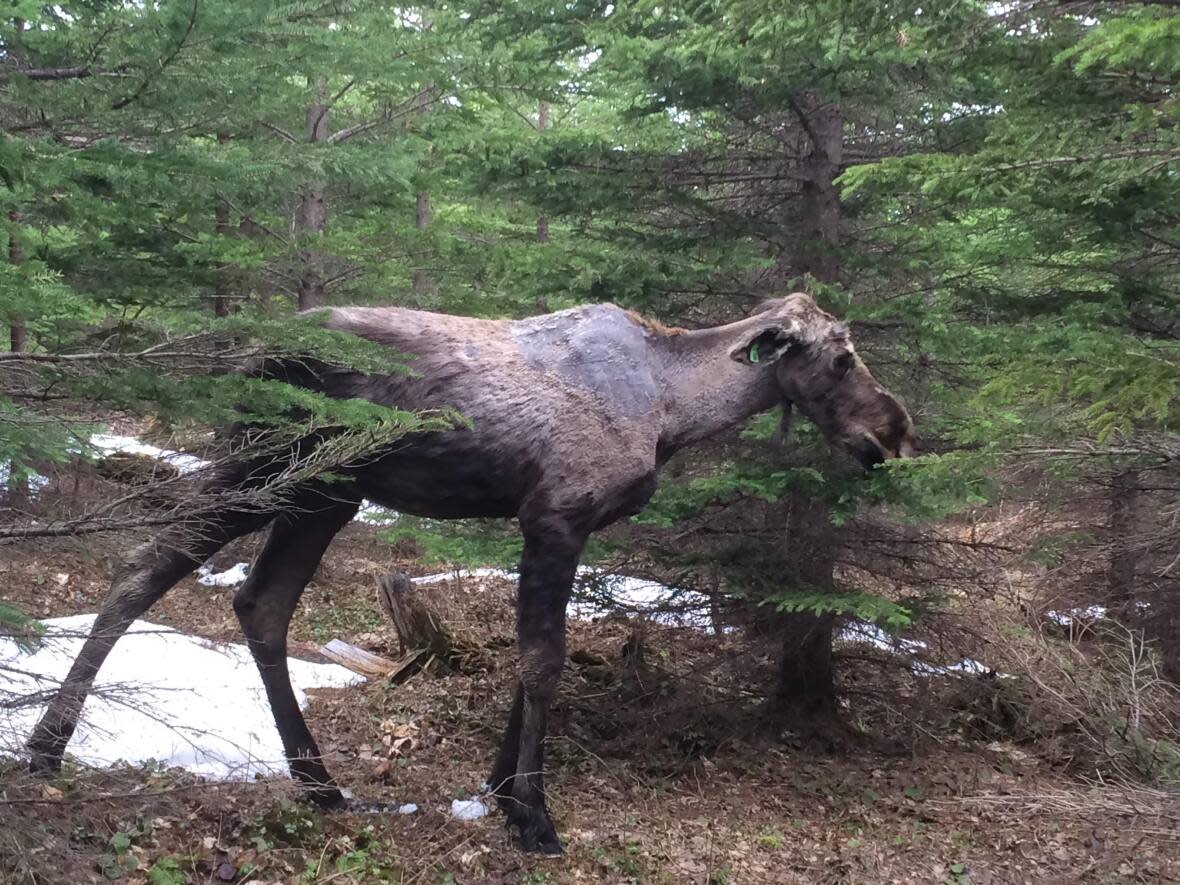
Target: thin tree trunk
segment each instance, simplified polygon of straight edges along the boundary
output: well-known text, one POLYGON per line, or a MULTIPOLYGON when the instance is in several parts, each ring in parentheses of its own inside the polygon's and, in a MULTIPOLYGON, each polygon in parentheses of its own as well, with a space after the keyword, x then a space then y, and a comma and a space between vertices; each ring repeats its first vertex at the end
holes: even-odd
MULTIPOLYGON (((325 286, 321 257, 316 250, 306 247, 322 236, 326 226, 326 208, 325 183, 321 181, 308 183, 301 197, 297 218, 297 226, 306 245, 300 253, 301 271, 298 287, 298 309, 303 310, 321 306, 324 300, 325 286)), ((317 79, 314 86, 315 98, 306 111, 306 130, 308 142, 314 144, 326 142, 330 134, 327 83, 322 79, 317 79)))
MULTIPOLYGON (((770 706, 773 713, 784 713, 795 710, 813 712, 835 709, 834 677, 832 667, 832 641, 835 618, 829 614, 817 615, 807 612, 781 614, 778 626, 782 642, 778 677, 770 706)), ((799 495, 789 497, 784 542, 784 573, 787 577, 786 590, 803 593, 827 592, 833 588, 836 557, 839 541, 836 527, 831 524, 827 503, 799 495)))
POLYGON ((803 170, 801 221, 801 236, 795 261, 799 271, 825 283, 837 283, 842 273, 838 254, 840 210, 839 193, 835 184, 843 159, 843 117, 838 106, 813 93, 806 93, 798 100, 797 107, 802 117, 810 148, 803 170))
MULTIPOLYGON (((546 244, 549 240, 549 220, 546 214, 542 212, 538 217, 536 223, 536 242, 546 244)), ((541 100, 538 106, 538 118, 537 127, 538 131, 543 131, 549 128, 550 122, 550 105, 549 101, 541 100)))
MULTIPOLYGON (((216 272, 216 277, 214 285, 213 308, 216 317, 225 317, 229 315, 228 280, 228 269, 221 269, 216 272)), ((219 236, 228 236, 230 231, 230 206, 223 200, 218 202, 215 211, 214 231, 219 236)))
MULTIPOLYGON (((214 285, 213 308, 216 317, 225 317, 229 315, 229 272, 228 268, 217 271, 214 285)), ((231 232, 230 223, 230 207, 228 202, 224 200, 219 200, 215 208, 214 231, 219 238, 229 236, 231 232)), ((217 132, 217 142, 222 145, 227 144, 230 139, 227 132, 217 132)))
MULTIPOLYGON (((28 344, 28 333, 25 316, 13 311, 8 317, 10 337, 10 349, 12 353, 26 352, 28 344)), ((8 479, 6 492, 9 506, 14 510, 21 509, 28 500, 29 490, 27 482, 23 479, 16 476, 16 472, 12 471, 8 479)), ((18 211, 12 210, 9 214, 10 227, 8 246, 8 260, 11 265, 20 265, 25 260, 21 243, 18 237, 17 228, 22 219, 18 211)))
MULTIPOLYGON (((803 164, 804 178, 795 253, 787 258, 793 271, 824 283, 836 282, 842 273, 838 254, 840 210, 839 195, 834 182, 842 162, 843 120, 839 107, 814 93, 804 93, 794 105, 810 147, 803 164)), ((778 675, 770 709, 780 712, 792 709, 811 711, 835 709, 835 686, 832 665, 832 646, 835 618, 829 614, 789 613, 781 616, 782 647, 778 675)), ((828 504, 794 492, 787 499, 786 575, 794 588, 811 592, 829 590, 834 586, 834 569, 841 540, 839 529, 831 523, 828 504)))
MULTIPOLYGON (((27 351, 27 323, 24 316, 16 312, 11 312, 8 318, 10 330, 10 349, 13 353, 27 351)), ((11 265, 19 265, 23 263, 24 259, 23 249, 17 233, 17 228, 21 221, 21 216, 15 209, 9 212, 10 229, 8 247, 8 260, 11 265)))
POLYGON ((1136 586, 1136 559, 1132 542, 1135 529, 1140 492, 1139 476, 1137 471, 1126 471, 1115 475, 1111 488, 1108 528, 1108 541, 1110 552, 1107 575, 1110 604, 1118 606, 1127 606, 1134 601, 1136 586))
MULTIPOLYGON (((12 32, 7 40, 6 53, 8 63, 19 71, 26 60, 23 43, 23 36, 27 23, 23 18, 12 18, 12 32)), ((10 330, 10 352, 25 352, 27 348, 27 325, 24 317, 14 312, 9 315, 8 319, 10 330)), ((17 229, 22 219, 18 211, 10 210, 9 214, 10 228, 8 246, 8 260, 11 265, 20 265, 24 260, 23 250, 17 235, 17 229)), ((23 75, 28 76, 25 70, 23 75)))
MULTIPOLYGON (((416 196, 415 227, 420 232, 426 232, 432 220, 432 210, 429 192, 421 189, 416 196)), ((419 265, 420 258, 415 260, 415 265, 412 275, 412 291, 417 294, 424 294, 429 292, 431 287, 429 277, 425 268, 419 265)))
MULTIPOLYGON (((414 266, 411 276, 412 292, 421 295, 428 294, 431 290, 430 277, 422 263, 427 250, 421 248, 414 256, 414 266)), ((426 231, 431 224, 433 215, 429 191, 421 188, 416 194, 415 227, 421 233, 426 231)), ((418 92, 417 101, 416 116, 425 116, 429 111, 433 87, 427 84, 418 92)), ((423 14, 421 27, 424 33, 433 30, 433 19, 429 12, 423 14)), ((431 163, 433 149, 431 148, 424 159, 423 165, 428 168, 431 163)), ((424 237, 419 237, 419 247, 423 245, 424 237)))

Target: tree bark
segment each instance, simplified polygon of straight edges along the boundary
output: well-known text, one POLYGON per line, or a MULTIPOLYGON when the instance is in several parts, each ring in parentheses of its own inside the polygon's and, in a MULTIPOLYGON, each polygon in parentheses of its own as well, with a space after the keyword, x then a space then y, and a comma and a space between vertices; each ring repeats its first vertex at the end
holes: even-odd
POLYGON ((798 273, 812 276, 816 281, 833 284, 839 280, 842 270, 838 253, 840 212, 839 192, 835 184, 843 161, 843 118, 839 106, 810 91, 800 95, 793 104, 808 146, 802 169, 801 202, 798 228, 800 235, 794 246, 796 255, 791 256, 791 263, 798 273))
MULTIPOLYGON (((321 306, 324 300, 325 286, 321 257, 316 250, 307 247, 322 235, 326 226, 326 184, 320 180, 307 184, 301 197, 297 215, 297 226, 304 241, 305 248, 300 251, 301 272, 298 285, 298 309, 303 310, 321 306)), ((314 144, 325 143, 330 136, 329 121, 330 111, 326 81, 319 79, 314 83, 314 99, 308 107, 306 117, 306 131, 308 142, 314 144)))
POLYGON ((454 643, 442 620, 425 602, 415 590, 409 577, 399 571, 377 577, 378 599, 394 626, 398 637, 400 653, 404 655, 415 650, 426 650, 444 660, 452 654, 454 643))
MULTIPOLYGON (((228 268, 216 271, 213 299, 213 310, 216 317, 225 317, 229 315, 229 272, 228 268)), ((224 200, 218 200, 215 210, 214 231, 219 238, 229 236, 231 232, 230 223, 230 204, 224 200)), ((229 143, 229 134, 225 132, 217 132, 217 142, 222 145, 229 143)))
MULTIPOLYGON (((420 232, 426 232, 432 220, 432 210, 429 192, 421 189, 416 196, 415 228, 420 232)), ((419 265, 420 259, 416 259, 414 269, 412 273, 412 291, 417 294, 427 294, 431 289, 429 277, 425 268, 419 265)))
MULTIPOLYGON (((229 315, 228 282, 228 269, 221 269, 216 272, 217 276, 214 285, 213 310, 216 317, 225 317, 229 315)), ((223 200, 218 202, 215 211, 214 231, 219 236, 228 236, 230 231, 230 206, 223 200)))
MULTIPOLYGON (((536 242, 541 243, 549 243, 549 219, 543 211, 538 217, 536 223, 536 242)), ((550 127, 550 105, 549 101, 541 100, 538 106, 538 120, 537 127, 538 131, 544 131, 550 127)))
MULTIPOLYGON (((10 351, 16 353, 25 352, 27 348, 27 323, 25 317, 17 312, 11 312, 8 318, 10 330, 10 351)), ((21 221, 21 216, 15 209, 9 212, 10 228, 8 246, 8 260, 11 265, 21 265, 24 260, 23 248, 17 234, 17 227, 21 221)))
MULTIPOLYGON (((835 618, 829 614, 816 615, 807 611, 782 614, 778 626, 782 642, 777 682, 770 702, 771 712, 778 713, 799 710, 805 712, 831 711, 835 708, 834 674, 832 668, 832 641, 835 618)), ((839 542, 836 526, 831 525, 828 504, 800 495, 792 495, 787 502, 786 530, 784 534, 783 561, 787 591, 810 593, 830 591, 834 584, 834 570, 839 542)))
MULTIPOLYGON (((796 274, 808 276, 819 282, 835 283, 843 272, 838 255, 840 211, 839 193, 835 183, 843 157, 843 119, 839 106, 810 91, 799 96, 792 104, 807 146, 802 169, 804 179, 798 217, 784 220, 798 231, 793 255, 785 255, 782 263, 796 274)), ((833 616, 802 612, 780 615, 782 643, 777 680, 770 704, 772 711, 802 710, 808 712, 835 710, 835 686, 832 666, 833 616)), ((830 591, 834 585, 834 569, 841 541, 839 529, 831 523, 828 504, 793 492, 785 503, 789 509, 785 542, 785 574, 791 590, 830 591)))
POLYGON ((1111 486, 1108 528, 1108 542, 1110 551, 1107 575, 1107 582, 1111 606, 1129 606, 1134 600, 1136 588, 1136 558, 1132 541, 1135 529, 1140 491, 1138 471, 1126 471, 1115 475, 1111 486))
MULTIPOLYGON (((10 350, 14 353, 24 353, 27 349, 27 326, 25 316, 13 311, 8 317, 10 337, 10 350)), ((8 505, 14 510, 19 510, 27 503, 29 492, 28 483, 23 479, 18 478, 14 469, 8 479, 7 489, 2 489, 7 493, 8 505)), ((22 216, 15 210, 9 212, 10 226, 8 248, 8 260, 11 265, 21 265, 24 260, 23 248, 16 232, 22 216)))

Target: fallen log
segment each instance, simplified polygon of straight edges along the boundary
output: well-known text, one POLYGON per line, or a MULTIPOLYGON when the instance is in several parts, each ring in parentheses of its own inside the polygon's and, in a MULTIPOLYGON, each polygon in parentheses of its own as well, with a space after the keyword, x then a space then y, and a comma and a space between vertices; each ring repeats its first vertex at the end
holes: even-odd
POLYGON ((338 638, 330 641, 319 648, 320 653, 335 662, 353 671, 370 678, 386 678, 397 668, 398 663, 370 652, 338 638))
POLYGON ((420 649, 412 651, 395 661, 373 653, 338 638, 319 647, 318 652, 336 663, 368 678, 387 679, 395 684, 404 681, 416 672, 430 666, 434 657, 428 649, 420 649))

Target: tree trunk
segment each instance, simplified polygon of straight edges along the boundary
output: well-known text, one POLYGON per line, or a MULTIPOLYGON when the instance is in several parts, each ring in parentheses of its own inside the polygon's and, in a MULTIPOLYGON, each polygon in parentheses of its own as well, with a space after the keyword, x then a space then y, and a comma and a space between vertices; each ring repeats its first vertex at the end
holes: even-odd
POLYGON ((1133 542, 1139 498, 1139 476, 1137 471, 1127 471, 1118 474, 1112 479, 1108 528, 1108 542, 1110 553, 1107 574, 1109 602, 1112 606, 1128 607, 1133 603, 1136 589, 1136 559, 1133 542))
MULTIPOLYGON (((298 285, 298 309, 303 310, 321 306, 324 300, 325 286, 321 256, 314 250, 306 247, 323 235, 326 224, 326 211, 325 182, 309 182, 301 197, 297 218, 297 226, 304 240, 305 248, 300 251, 301 272, 298 285)), ((314 144, 326 142, 329 136, 329 107, 326 81, 320 79, 315 82, 315 98, 308 108, 306 118, 306 129, 308 142, 314 144)))
MULTIPOLYGON (((216 317, 226 317, 230 314, 228 297, 229 283, 229 272, 228 268, 216 271, 213 299, 213 310, 216 317)), ((225 237, 230 235, 230 207, 228 202, 220 199, 215 207, 214 232, 218 237, 225 237)), ((225 132, 218 132, 216 137, 219 144, 223 145, 229 143, 229 135, 225 132)))
MULTIPOLYGON (((10 330, 10 350, 15 353, 27 351, 27 324, 24 316, 16 312, 11 312, 8 318, 10 330)), ((18 211, 12 210, 9 214, 9 219, 11 223, 8 244, 8 260, 11 265, 19 265, 23 263, 24 259, 23 249, 17 233, 17 228, 22 219, 18 211)))
MULTIPOLYGON (((428 191, 419 190, 416 197, 415 227, 420 232, 425 232, 432 221, 432 210, 428 191)), ((414 293, 423 294, 430 292, 430 280, 425 268, 415 265, 412 275, 412 289, 414 293)), ((417 265, 420 258, 415 261, 417 265)))
MULTIPOLYGON (((216 317, 225 317, 229 315, 228 282, 228 269, 218 269, 216 273, 216 279, 214 285, 213 310, 216 317)), ((230 206, 224 201, 219 201, 215 211, 214 231, 220 237, 229 235, 230 227, 230 206)))
MULTIPOLYGON (((536 223, 536 242, 546 244, 549 240, 549 220, 546 214, 542 212, 538 217, 536 223)), ((537 131, 543 131, 549 128, 550 122, 550 104, 547 100, 539 101, 537 131)))
MULTIPOLYGON (((838 255, 840 210, 839 195, 834 181, 842 164, 843 122, 839 107, 810 92, 800 96, 795 106, 809 148, 803 163, 804 180, 794 255, 785 256, 791 270, 824 283, 836 282, 842 272, 838 255)), ((810 712, 835 709, 835 686, 832 667, 832 644, 835 619, 829 614, 789 613, 781 616, 782 647, 777 681, 771 701, 771 711, 801 710, 810 712)), ((793 589, 813 592, 833 589, 836 557, 841 541, 839 529, 831 523, 828 504, 792 492, 785 503, 789 510, 785 546, 787 580, 793 589)))
MULTIPOLYGON (((27 348, 27 326, 25 317, 15 311, 8 316, 10 339, 10 350, 14 353, 26 352, 27 348)), ((8 478, 7 489, 0 489, 7 493, 8 505, 14 510, 19 510, 27 503, 29 492, 28 484, 25 480, 17 477, 15 469, 8 478)), ((22 219, 18 211, 12 210, 9 214, 10 225, 8 247, 8 259, 10 264, 19 265, 23 263, 24 257, 22 246, 18 236, 17 228, 22 219)))
POLYGON ((801 95, 795 104, 810 148, 803 165, 803 182, 801 186, 800 235, 792 262, 799 273, 812 276, 818 282, 833 283, 839 280, 842 270, 838 253, 840 212, 839 192, 835 184, 843 159, 843 117, 838 106, 810 91, 801 95))
MULTIPOLYGON (((776 713, 829 711, 835 708, 835 694, 832 664, 832 641, 835 618, 829 614, 817 615, 807 612, 781 614, 778 626, 782 642, 777 682, 770 703, 771 711, 776 713)), ((833 588, 833 576, 839 542, 837 528, 831 524, 828 504, 801 495, 789 497, 783 553, 787 590, 804 593, 826 592, 833 588)))

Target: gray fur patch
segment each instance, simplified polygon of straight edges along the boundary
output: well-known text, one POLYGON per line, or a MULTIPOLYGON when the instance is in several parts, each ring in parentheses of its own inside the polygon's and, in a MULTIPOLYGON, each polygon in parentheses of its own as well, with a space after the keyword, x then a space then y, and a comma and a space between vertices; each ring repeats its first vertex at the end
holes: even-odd
POLYGON ((651 365, 645 330, 628 318, 624 311, 612 305, 593 305, 512 323, 513 339, 518 349, 531 367, 553 374, 566 383, 592 392, 621 416, 639 418, 649 415, 655 407, 659 391, 651 365))

